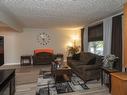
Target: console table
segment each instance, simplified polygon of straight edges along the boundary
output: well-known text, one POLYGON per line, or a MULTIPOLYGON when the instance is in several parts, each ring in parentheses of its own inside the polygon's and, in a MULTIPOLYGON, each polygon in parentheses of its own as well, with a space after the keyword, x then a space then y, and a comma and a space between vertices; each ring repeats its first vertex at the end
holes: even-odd
POLYGON ((11 69, 7 70, 6 69, 4 70, 0 70, 0 95, 14 95, 15 93, 15 69, 11 69))

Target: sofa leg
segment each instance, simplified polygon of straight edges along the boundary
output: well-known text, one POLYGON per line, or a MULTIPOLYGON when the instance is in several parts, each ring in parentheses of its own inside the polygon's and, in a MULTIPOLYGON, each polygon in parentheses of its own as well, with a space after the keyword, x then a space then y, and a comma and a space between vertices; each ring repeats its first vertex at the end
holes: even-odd
POLYGON ((97 78, 97 81, 101 80, 99 79, 101 78, 97 78))

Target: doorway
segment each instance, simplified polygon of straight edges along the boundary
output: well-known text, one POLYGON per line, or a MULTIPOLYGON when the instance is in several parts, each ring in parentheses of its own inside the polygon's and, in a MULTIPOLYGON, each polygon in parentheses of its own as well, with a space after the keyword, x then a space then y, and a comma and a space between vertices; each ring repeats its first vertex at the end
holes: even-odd
POLYGON ((2 36, 0 36, 0 66, 4 64, 4 37, 2 36))

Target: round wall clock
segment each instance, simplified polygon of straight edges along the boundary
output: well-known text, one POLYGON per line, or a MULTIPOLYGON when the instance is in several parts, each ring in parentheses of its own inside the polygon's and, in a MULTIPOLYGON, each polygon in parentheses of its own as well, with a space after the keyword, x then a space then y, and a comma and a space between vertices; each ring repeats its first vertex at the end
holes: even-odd
POLYGON ((50 42, 50 38, 48 34, 46 33, 41 33, 39 34, 37 39, 40 44, 42 45, 46 45, 50 42))

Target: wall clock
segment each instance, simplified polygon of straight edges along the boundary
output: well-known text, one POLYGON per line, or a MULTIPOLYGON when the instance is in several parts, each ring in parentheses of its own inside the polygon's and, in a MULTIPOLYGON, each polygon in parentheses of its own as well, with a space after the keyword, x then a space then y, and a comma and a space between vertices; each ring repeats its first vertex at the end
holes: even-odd
POLYGON ((43 45, 47 45, 50 41, 50 36, 46 33, 40 33, 38 36, 37 41, 38 39, 39 44, 43 45))

